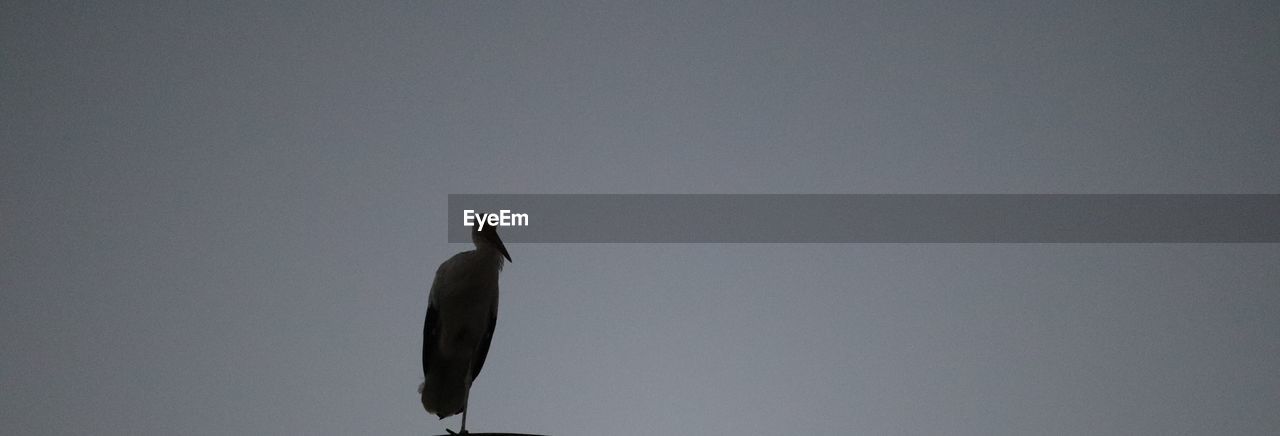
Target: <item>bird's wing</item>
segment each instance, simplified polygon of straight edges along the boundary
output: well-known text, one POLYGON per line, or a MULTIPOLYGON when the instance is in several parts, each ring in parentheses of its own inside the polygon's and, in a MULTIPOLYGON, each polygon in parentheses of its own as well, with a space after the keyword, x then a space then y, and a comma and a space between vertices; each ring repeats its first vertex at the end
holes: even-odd
POLYGON ((446 282, 443 278, 449 271, 461 254, 452 257, 438 267, 429 292, 427 312, 425 316, 423 336, 422 362, 424 378, 427 374, 428 368, 439 342, 440 318, 435 302, 440 287, 446 282))
POLYGON ((433 302, 429 302, 424 323, 424 334, 422 352, 422 365, 424 378, 426 377, 429 365, 438 343, 439 327, 439 316, 436 308, 433 302))
POLYGON ((476 356, 472 362, 471 369, 471 376, 473 381, 478 376, 485 362, 496 325, 496 315, 497 317, 496 306, 491 311, 486 331, 479 344, 476 356))

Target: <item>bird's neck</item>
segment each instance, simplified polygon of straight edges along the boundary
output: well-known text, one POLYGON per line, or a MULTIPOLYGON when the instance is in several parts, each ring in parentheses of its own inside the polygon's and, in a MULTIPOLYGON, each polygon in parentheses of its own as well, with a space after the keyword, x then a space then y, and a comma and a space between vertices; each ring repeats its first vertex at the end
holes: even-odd
POLYGON ((495 246, 485 243, 477 243, 475 252, 480 259, 490 260, 494 262, 500 271, 504 265, 505 260, 502 254, 495 246))

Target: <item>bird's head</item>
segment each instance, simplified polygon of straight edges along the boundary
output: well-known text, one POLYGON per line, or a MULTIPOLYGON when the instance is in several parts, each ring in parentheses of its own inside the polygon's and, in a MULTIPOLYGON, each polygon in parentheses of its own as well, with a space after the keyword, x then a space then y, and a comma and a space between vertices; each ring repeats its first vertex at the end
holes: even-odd
POLYGON ((503 242, 497 233, 496 226, 486 225, 481 228, 482 223, 478 223, 472 230, 472 240, 478 249, 485 248, 494 248, 509 262, 511 262, 511 258, 503 242))

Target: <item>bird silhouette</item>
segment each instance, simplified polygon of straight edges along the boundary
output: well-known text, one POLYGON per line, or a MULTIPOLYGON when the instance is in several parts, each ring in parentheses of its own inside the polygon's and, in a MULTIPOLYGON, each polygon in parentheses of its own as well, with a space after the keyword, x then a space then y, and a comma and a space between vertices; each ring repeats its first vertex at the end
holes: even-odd
POLYGON ((442 263, 437 270, 430 292, 423 333, 422 363, 425 380, 419 387, 421 402, 425 410, 441 419, 462 413, 460 432, 445 429, 451 434, 467 433, 466 426, 467 407, 470 387, 484 365, 496 325, 499 296, 499 275, 505 261, 510 262, 511 258, 495 228, 478 223, 471 234, 476 249, 459 253, 442 263))

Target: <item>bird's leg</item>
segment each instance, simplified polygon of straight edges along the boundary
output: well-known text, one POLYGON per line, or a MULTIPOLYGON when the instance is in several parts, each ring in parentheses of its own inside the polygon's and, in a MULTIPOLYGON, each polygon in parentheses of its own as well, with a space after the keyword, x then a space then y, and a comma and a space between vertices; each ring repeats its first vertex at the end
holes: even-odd
POLYGON ((467 386, 464 395, 464 404, 462 418, 461 423, 461 427, 460 434, 467 434, 466 425, 466 421, 468 409, 469 391, 470 386, 467 386))
POLYGON ((460 431, 456 432, 450 429, 445 428, 446 432, 451 435, 461 435, 468 434, 465 427, 466 421, 466 417, 467 413, 464 405, 461 423, 461 427, 460 431))

